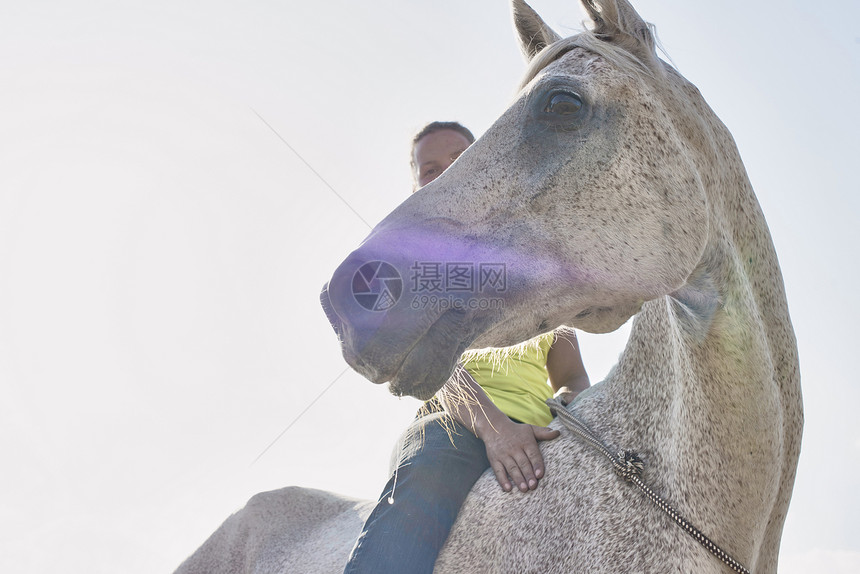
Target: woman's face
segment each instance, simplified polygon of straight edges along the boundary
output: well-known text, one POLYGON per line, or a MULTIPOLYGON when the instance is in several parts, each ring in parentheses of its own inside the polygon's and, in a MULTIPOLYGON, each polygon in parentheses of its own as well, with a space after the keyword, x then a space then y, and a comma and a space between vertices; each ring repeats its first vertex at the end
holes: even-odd
POLYGON ((467 138, 456 130, 442 129, 424 136, 414 145, 413 156, 415 166, 417 187, 422 187, 435 179, 451 165, 470 144, 467 138))

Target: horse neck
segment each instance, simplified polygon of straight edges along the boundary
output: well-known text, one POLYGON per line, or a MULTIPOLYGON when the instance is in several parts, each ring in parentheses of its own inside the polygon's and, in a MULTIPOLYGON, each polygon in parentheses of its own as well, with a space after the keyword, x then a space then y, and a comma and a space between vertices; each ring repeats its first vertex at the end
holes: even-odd
MULTIPOLYGON (((697 167, 709 204, 709 239, 699 264, 681 290, 645 305, 635 321, 630 341, 614 374, 620 384, 651 378, 652 390, 633 383, 629 391, 650 408, 668 410, 680 400, 689 417, 707 417, 710 428, 719 428, 727 438, 738 434, 748 440, 754 427, 801 419, 798 358, 780 270, 770 234, 731 134, 689 83, 679 77, 679 86, 669 92, 677 109, 685 108, 687 114, 677 129, 686 140, 700 142, 688 150, 697 167)), ((666 418, 686 434, 678 415, 666 418)))
POLYGON ((600 421, 601 431, 617 446, 641 451, 665 493, 689 502, 691 520, 724 536, 725 543, 762 564, 774 561, 796 467, 802 421, 796 348, 775 253, 757 203, 748 185, 728 202, 735 202, 732 211, 742 214, 741 222, 715 217, 711 239, 700 264, 685 287, 672 294, 646 303, 635 319, 627 347, 592 405, 586 406, 586 414, 600 421))

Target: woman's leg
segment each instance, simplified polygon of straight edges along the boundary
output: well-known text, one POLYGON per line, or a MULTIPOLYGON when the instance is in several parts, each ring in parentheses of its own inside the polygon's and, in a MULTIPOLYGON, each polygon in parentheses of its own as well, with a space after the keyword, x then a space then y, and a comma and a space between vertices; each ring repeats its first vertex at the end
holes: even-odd
POLYGON ((407 432, 398 469, 388 482, 366 523, 350 556, 344 574, 432 574, 437 556, 472 485, 489 466, 483 442, 467 429, 441 412, 417 419, 407 432))

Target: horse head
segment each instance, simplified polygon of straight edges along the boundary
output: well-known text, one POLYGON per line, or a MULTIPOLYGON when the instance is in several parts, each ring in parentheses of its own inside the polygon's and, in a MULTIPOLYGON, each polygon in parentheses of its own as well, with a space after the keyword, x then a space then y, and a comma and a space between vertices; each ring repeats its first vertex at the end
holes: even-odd
POLYGON ((514 0, 514 22, 529 69, 511 106, 443 175, 408 198, 373 229, 360 246, 337 268, 321 295, 322 305, 340 338, 345 359, 356 370, 375 383, 391 382, 392 392, 428 399, 447 381, 461 353, 468 348, 513 344, 564 324, 590 332, 607 332, 618 328, 648 301, 680 289, 701 263, 709 240, 710 210, 708 159, 716 155, 721 125, 707 107, 696 89, 657 57, 651 29, 626 1, 584 1, 592 29, 569 38, 559 38, 526 3, 514 0))

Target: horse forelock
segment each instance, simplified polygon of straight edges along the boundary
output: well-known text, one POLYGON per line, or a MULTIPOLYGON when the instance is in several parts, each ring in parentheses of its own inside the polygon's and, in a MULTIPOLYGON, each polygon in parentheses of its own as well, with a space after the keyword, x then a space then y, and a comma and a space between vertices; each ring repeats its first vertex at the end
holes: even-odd
POLYGON ((539 75, 541 71, 570 51, 579 48, 594 52, 622 71, 632 74, 654 78, 663 75, 664 71, 662 67, 655 69, 623 46, 606 40, 594 32, 586 30, 576 35, 559 40, 545 47, 530 61, 524 76, 518 87, 521 90, 539 75))

